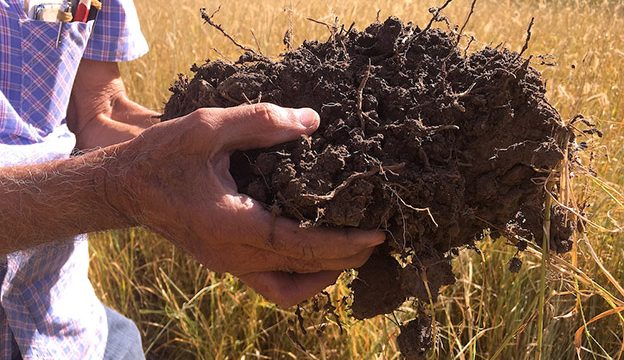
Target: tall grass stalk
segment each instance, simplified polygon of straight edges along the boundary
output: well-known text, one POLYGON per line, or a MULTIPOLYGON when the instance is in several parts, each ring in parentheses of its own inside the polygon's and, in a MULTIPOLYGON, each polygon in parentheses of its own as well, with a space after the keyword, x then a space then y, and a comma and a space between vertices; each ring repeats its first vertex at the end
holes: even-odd
POLYGON ((552 199, 550 194, 551 186, 547 179, 547 182, 545 186, 547 195, 546 196, 544 208, 543 233, 543 237, 541 249, 541 261, 539 285, 539 291, 538 318, 537 322, 538 326, 537 333, 537 343, 536 360, 542 360, 543 348, 544 317, 547 282, 546 275, 547 277, 550 249, 550 236, 551 214, 552 199))

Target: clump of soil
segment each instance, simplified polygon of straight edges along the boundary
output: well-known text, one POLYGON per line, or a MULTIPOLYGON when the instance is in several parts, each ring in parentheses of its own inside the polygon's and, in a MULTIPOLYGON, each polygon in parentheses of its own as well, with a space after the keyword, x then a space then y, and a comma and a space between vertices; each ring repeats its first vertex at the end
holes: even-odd
MULTIPOLYGON (((325 42, 308 41, 275 61, 247 52, 234 64, 216 60, 192 67, 193 79, 181 78, 171 89, 173 93, 165 108, 163 120, 185 115, 201 107, 227 107, 262 101, 289 107, 312 107, 322 116, 319 129, 311 137, 266 149, 234 154, 230 168, 240 191, 270 206, 277 205, 283 215, 300 221, 302 226, 345 227, 386 230, 388 240, 360 270, 353 284, 353 314, 358 320, 393 311, 408 298, 435 299, 441 286, 454 283, 450 262, 458 247, 471 246, 486 228, 541 242, 545 194, 544 182, 548 173, 560 164, 572 135, 554 108, 547 102, 540 74, 517 53, 504 49, 487 48, 469 55, 457 47, 456 36, 435 28, 424 30, 391 17, 384 22, 372 24, 362 32, 342 29, 325 42)), ((573 226, 558 209, 552 208, 551 247, 561 253, 569 250, 573 226)), ((420 332, 408 325, 409 332, 420 332)))
POLYGON ((424 315, 420 315, 400 327, 400 334, 397 338, 397 342, 402 355, 408 360, 416 360, 425 358, 427 351, 432 347, 433 341, 431 325, 431 317, 424 315))

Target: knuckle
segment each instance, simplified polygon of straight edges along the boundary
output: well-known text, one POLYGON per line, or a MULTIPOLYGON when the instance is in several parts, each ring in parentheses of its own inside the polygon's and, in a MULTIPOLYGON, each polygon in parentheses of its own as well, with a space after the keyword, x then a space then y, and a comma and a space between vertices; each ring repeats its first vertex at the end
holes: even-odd
POLYGON ((252 106, 251 112, 253 117, 258 119, 268 124, 279 124, 282 116, 282 112, 278 106, 270 103, 261 103, 252 106))
POLYGON ((213 111, 209 108, 198 108, 192 112, 193 115, 201 118, 204 117, 210 116, 212 112, 213 111))
POLYGON ((271 223, 268 233, 266 232, 259 233, 259 237, 264 240, 264 245, 269 249, 276 252, 284 252, 290 250, 292 246, 288 244, 288 242, 284 239, 283 235, 278 233, 277 229, 275 224, 271 223))
POLYGON ((304 259, 311 261, 316 259, 316 255, 314 249, 314 248, 309 242, 305 241, 301 241, 299 245, 300 250, 301 254, 301 258, 304 259))
POLYGON ((298 231, 290 236, 291 241, 289 241, 289 245, 294 257, 303 260, 318 260, 318 255, 317 253, 320 245, 322 248, 322 244, 316 241, 318 239, 317 234, 305 230, 303 231, 298 231))
POLYGON ((343 257, 350 257, 358 254, 358 253, 364 249, 359 248, 353 238, 349 229, 333 229, 326 233, 327 236, 331 236, 332 240, 334 240, 330 242, 333 244, 332 249, 335 254, 339 254, 343 257))
POLYGON ((301 259, 289 258, 288 265, 289 270, 299 273, 306 273, 315 272, 321 270, 323 267, 320 262, 314 259, 301 259))
POLYGON ((280 271, 283 272, 290 273, 300 271, 302 268, 301 263, 300 265, 297 261, 293 261, 295 260, 291 258, 286 257, 288 258, 285 258, 282 264, 280 271))
POLYGON ((213 110, 208 108, 200 108, 193 111, 193 112, 188 115, 188 118, 192 119, 193 122, 197 122, 201 123, 206 122, 210 122, 210 121, 214 116, 213 110))
MULTIPOLYGON (((252 223, 244 228, 244 235, 246 238, 244 241, 249 244, 262 244, 266 244, 265 246, 261 246, 258 248, 265 248, 272 249, 272 243, 274 243, 271 233, 267 233, 266 229, 262 225, 252 223)), ((241 216, 246 216, 248 213, 248 211, 242 210, 239 212, 241 216)))
POLYGON ((215 137, 215 133, 219 130, 220 125, 218 121, 218 117, 216 117, 213 110, 204 108, 200 108, 185 116, 171 121, 175 121, 177 133, 181 138, 181 143, 186 145, 204 141, 207 137, 211 138, 215 137))
POLYGON ((201 108, 194 111, 191 115, 195 123, 201 125, 202 129, 206 130, 211 131, 215 130, 219 125, 217 121, 213 110, 206 108, 201 108))

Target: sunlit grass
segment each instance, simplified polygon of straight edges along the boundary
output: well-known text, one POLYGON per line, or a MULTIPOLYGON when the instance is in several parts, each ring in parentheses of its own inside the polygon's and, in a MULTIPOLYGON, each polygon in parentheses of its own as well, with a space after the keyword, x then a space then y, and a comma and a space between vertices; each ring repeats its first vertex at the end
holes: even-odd
MULTIPOLYGON (((472 48, 502 43, 512 49, 521 50, 531 16, 536 19, 528 54, 551 54, 557 66, 539 66, 539 60, 533 61, 547 79, 548 97, 566 120, 581 112, 605 132, 603 138, 593 140, 593 163, 597 178, 577 170, 569 197, 578 201, 587 198, 591 204, 586 215, 593 223, 579 239, 572 254, 550 257, 545 277, 542 359, 572 359, 576 357, 574 332, 598 314, 624 305, 624 294, 618 284, 624 282, 624 235, 616 230, 624 224, 624 164, 624 98, 624 8, 620 1, 477 1, 476 11, 464 32, 479 38, 472 48)), ((343 316, 345 331, 342 335, 333 318, 306 314, 307 335, 288 323, 295 319, 292 311, 279 310, 228 276, 209 272, 164 241, 143 230, 137 229, 93 236, 91 277, 102 299, 139 323, 149 359, 267 358, 390 359, 398 357, 394 339, 398 331, 393 316, 357 323, 343 316), (329 323, 321 337, 311 326, 329 323)), ((273 57, 284 51, 281 39, 291 23, 296 44, 307 38, 325 39, 329 35, 326 28, 305 19, 309 17, 332 23, 335 17, 348 24, 354 21, 358 29, 375 20, 378 9, 382 18, 392 15, 423 25, 430 17, 427 9, 441 2, 388 0, 370 1, 191 1, 175 2, 136 0, 145 33, 152 51, 145 57, 122 67, 127 86, 134 99, 159 110, 168 97, 167 89, 179 72, 187 73, 191 63, 223 57, 234 60, 240 52, 217 32, 201 23, 199 7, 211 10, 223 5, 215 19, 240 41, 273 57)), ((481 253, 466 249, 453 264, 458 283, 445 289, 435 306, 437 339, 432 358, 453 359, 536 359, 541 270, 541 250, 534 247, 520 255, 524 263, 520 273, 507 272, 507 264, 516 251, 502 240, 479 242, 481 253)), ((621 318, 615 313, 588 325, 583 333, 581 355, 583 359, 621 358, 624 332, 621 318)), ((472 1, 456 0, 444 12, 453 23, 463 23, 472 1)), ((408 304, 396 313, 399 318, 411 317, 408 304)), ((346 292, 343 284, 331 290, 336 299, 346 292)))

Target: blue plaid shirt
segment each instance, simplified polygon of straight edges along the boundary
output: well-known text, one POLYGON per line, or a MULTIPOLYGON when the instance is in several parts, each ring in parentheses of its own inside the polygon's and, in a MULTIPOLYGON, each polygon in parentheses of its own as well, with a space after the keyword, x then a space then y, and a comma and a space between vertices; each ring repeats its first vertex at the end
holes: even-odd
MULTIPOLYGON (((65 118, 71 90, 79 62, 83 58, 102 61, 123 61, 135 59, 148 51, 147 44, 141 33, 137 15, 132 0, 103 0, 103 6, 95 22, 82 23, 74 22, 63 24, 60 46, 56 47, 58 24, 28 19, 23 9, 23 0, 0 0, 0 166, 35 163, 68 157, 75 144, 75 138, 67 127, 65 118)), ((20 353, 24 359, 102 359, 104 352, 108 331, 104 307, 97 298, 88 277, 88 246, 85 235, 0 257, 0 359, 10 359, 20 353)))

